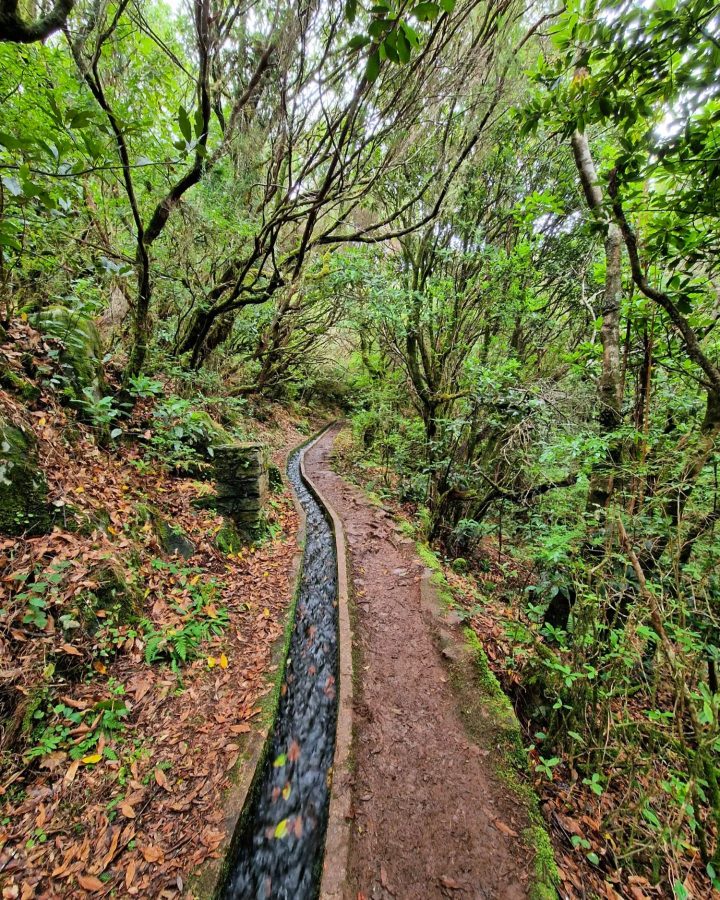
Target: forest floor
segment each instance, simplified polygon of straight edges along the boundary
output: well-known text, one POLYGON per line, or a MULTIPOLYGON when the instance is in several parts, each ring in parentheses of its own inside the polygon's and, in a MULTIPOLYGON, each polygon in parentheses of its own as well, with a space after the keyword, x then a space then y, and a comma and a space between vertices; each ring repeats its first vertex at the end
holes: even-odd
MULTIPOLYGON (((3 899, 46 897, 187 897, 189 874, 220 853, 226 838, 224 793, 242 765, 245 741, 266 728, 264 709, 273 687, 273 651, 281 639, 292 593, 291 576, 297 545, 298 516, 288 487, 271 495, 271 531, 259 546, 226 553, 215 542, 224 520, 212 511, 197 508, 192 501, 210 489, 207 481, 176 475, 132 439, 105 449, 97 445, 92 429, 79 423, 44 383, 38 382, 41 393, 30 405, 0 389, 0 415, 34 433, 52 504, 89 524, 80 529, 60 520, 49 534, 27 538, 0 538, 0 887, 3 899), (133 593, 141 609, 138 620, 118 621, 112 609, 99 609, 89 625, 82 613, 109 568, 133 593), (192 554, 185 560, 165 552, 153 527, 137 511, 150 506, 192 543, 192 554), (42 599, 45 620, 27 621, 27 593, 34 590, 42 599), (202 640, 181 650, 170 638, 200 624, 202 640), (154 635, 163 638, 159 657, 149 662, 147 649, 154 635)), ((287 451, 306 438, 286 409, 272 408, 272 425, 248 421, 254 435, 269 444, 280 467, 287 451)), ((47 347, 29 326, 19 325, 5 350, 10 366, 27 354, 45 363, 47 347)), ((154 427, 147 401, 138 405, 132 425, 140 434, 154 427)))
POLYGON ((464 897, 514 900, 528 896, 533 870, 533 855, 518 837, 527 824, 525 810, 495 772, 497 749, 488 735, 487 747, 470 740, 459 714, 445 663, 435 643, 429 613, 421 609, 420 582, 425 566, 386 512, 372 505, 362 491, 331 471, 330 454, 339 428, 333 427, 306 453, 306 471, 341 516, 347 535, 357 614, 354 635, 359 692, 354 711, 354 748, 353 823, 349 872, 354 897, 370 900, 464 897))

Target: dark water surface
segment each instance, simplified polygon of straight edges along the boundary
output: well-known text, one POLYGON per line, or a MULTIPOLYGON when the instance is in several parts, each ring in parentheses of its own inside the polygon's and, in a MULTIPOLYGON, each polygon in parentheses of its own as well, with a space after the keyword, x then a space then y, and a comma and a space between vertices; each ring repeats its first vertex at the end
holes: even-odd
POLYGON ((301 448, 289 459, 288 475, 307 516, 304 562, 286 673, 286 690, 281 696, 269 754, 240 839, 225 897, 234 900, 313 900, 318 894, 329 802, 329 775, 334 753, 337 712, 338 649, 337 570, 334 537, 326 513, 302 480, 300 470, 301 448))

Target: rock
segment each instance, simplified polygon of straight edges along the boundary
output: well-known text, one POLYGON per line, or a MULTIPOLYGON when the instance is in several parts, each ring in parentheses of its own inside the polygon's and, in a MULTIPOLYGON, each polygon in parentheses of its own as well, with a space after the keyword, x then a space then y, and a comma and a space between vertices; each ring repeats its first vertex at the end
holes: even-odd
POLYGON ((27 534, 40 534, 50 532, 52 525, 52 510, 47 501, 47 483, 37 461, 36 439, 32 433, 14 425, 0 416, 0 533, 16 536, 27 534))
POLYGON ((6 390, 16 394, 24 401, 31 403, 39 399, 41 392, 39 388, 34 385, 28 380, 20 375, 4 363, 0 363, 0 385, 6 390))
POLYGON ((119 624, 125 624, 136 620, 140 610, 140 595, 136 588, 130 585, 125 576, 125 568, 118 562, 109 559, 102 562, 91 572, 90 577, 96 586, 85 596, 87 600, 84 606, 78 611, 92 632, 101 622, 95 611, 101 610, 112 615, 119 624))
POLYGON ((178 526, 171 525, 160 517, 155 520, 155 527, 159 542, 164 552, 170 555, 178 555, 187 560, 195 554, 196 550, 195 545, 191 542, 182 529, 178 526))
POLYGON ((34 324, 46 337, 56 340, 60 345, 58 360, 61 375, 65 382, 65 390, 69 400, 82 405, 88 402, 87 390, 94 401, 100 401, 107 392, 103 370, 103 348, 101 336, 94 322, 78 313, 61 306, 53 306, 39 313, 35 319, 34 324))
POLYGON ((166 553, 170 555, 176 554, 184 559, 188 559, 196 553, 196 548, 180 526, 169 523, 155 507, 141 503, 137 505, 135 512, 138 524, 142 526, 151 525, 156 535, 161 548, 166 553))

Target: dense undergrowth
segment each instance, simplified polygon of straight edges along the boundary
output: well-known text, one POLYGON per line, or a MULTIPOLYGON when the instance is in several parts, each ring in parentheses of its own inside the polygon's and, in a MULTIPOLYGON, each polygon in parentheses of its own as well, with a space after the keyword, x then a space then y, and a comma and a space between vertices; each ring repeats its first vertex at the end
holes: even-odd
MULTIPOLYGON (((710 856, 717 837, 713 761, 717 742, 711 694, 706 685, 706 647, 692 618, 671 622, 677 606, 662 600, 678 652, 669 662, 652 634, 647 605, 632 611, 619 625, 607 621, 607 600, 569 553, 558 552, 555 535, 573 538, 568 517, 553 523, 545 509, 527 521, 493 517, 466 557, 455 556, 456 543, 443 546, 446 572, 461 618, 480 640, 486 656, 524 724, 528 763, 556 844, 563 888, 570 896, 585 896, 589 886, 599 896, 666 896, 671 888, 677 896, 704 896, 717 889, 712 862, 704 864, 699 848, 710 856), (582 588, 566 632, 546 625, 542 615, 559 579, 582 588), (689 713, 676 686, 677 671, 690 686, 688 702, 696 704, 696 712, 689 713), (706 728, 699 748, 690 729, 696 715, 706 728)), ((362 411, 336 443, 338 469, 393 509, 420 540, 428 540, 428 510, 406 496, 412 429, 405 431, 407 444, 388 462, 385 449, 363 439, 368 416, 362 411)), ((384 422, 395 448, 403 443, 403 424, 388 424, 386 409, 384 422)))
MULTIPOLYGON (((3 573, 1 702, 6 804, 1 868, 8 874, 59 855, 74 825, 46 827, 59 809, 58 779, 72 789, 63 822, 76 822, 91 796, 116 797, 131 725, 138 729, 145 678, 129 689, 123 666, 153 674, 155 711, 185 695, 207 703, 212 679, 224 680, 240 649, 259 673, 280 609, 243 598, 233 607, 237 578, 279 578, 294 526, 287 502, 275 494, 254 556, 206 502, 215 446, 256 436, 278 449, 317 411, 341 407, 352 420, 346 464, 370 489, 404 508, 418 530, 455 568, 466 616, 525 723, 534 774, 557 838, 567 895, 704 897, 717 890, 720 867, 718 536, 720 168, 720 21, 714 0, 572 1, 558 9, 506 0, 306 4, 193 0, 185 10, 149 0, 33 4, 0 2, 0 522, 3 573)), ((94 805, 108 866, 137 839, 94 805)), ((88 878, 89 846, 78 840, 54 877, 88 878)), ((132 895, 154 886, 150 849, 125 885, 132 895)), ((137 758, 129 795, 153 809, 137 758)), ((250 709, 259 686, 247 677, 250 709)))

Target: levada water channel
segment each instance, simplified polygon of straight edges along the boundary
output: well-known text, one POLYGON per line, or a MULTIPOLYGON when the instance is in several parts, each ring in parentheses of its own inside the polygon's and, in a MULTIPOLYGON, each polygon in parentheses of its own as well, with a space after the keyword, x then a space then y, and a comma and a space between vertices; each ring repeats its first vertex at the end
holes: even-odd
POLYGON ((278 711, 267 758, 251 795, 234 842, 235 851, 225 895, 226 900, 313 900, 318 896, 328 814, 330 773, 334 752, 337 712, 338 646, 337 571, 334 536, 326 512, 304 481, 299 465, 305 448, 293 453, 288 465, 289 477, 306 514, 306 542, 294 624, 278 711))

